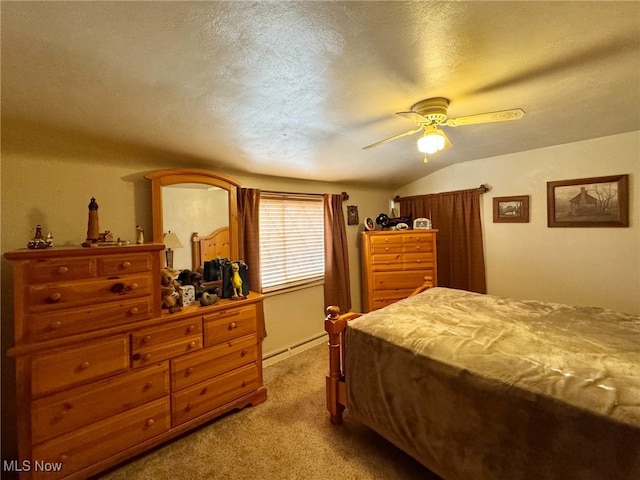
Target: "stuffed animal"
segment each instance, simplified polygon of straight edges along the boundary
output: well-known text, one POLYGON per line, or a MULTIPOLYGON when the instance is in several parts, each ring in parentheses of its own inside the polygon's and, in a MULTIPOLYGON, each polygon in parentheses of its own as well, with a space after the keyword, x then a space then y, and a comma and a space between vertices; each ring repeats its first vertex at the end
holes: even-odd
POLYGON ((181 286, 175 278, 175 272, 168 268, 164 268, 161 273, 161 288, 162 308, 168 309, 170 313, 173 313, 182 310, 183 300, 181 286))
POLYGON ((206 306, 211 305, 217 302, 219 298, 217 294, 204 291, 206 292, 203 292, 200 298, 200 305, 202 306, 206 306))
POLYGON ((231 276, 230 280, 232 288, 232 299, 247 298, 243 295, 242 288, 242 279, 239 272, 240 266, 236 261, 231 264, 231 276))

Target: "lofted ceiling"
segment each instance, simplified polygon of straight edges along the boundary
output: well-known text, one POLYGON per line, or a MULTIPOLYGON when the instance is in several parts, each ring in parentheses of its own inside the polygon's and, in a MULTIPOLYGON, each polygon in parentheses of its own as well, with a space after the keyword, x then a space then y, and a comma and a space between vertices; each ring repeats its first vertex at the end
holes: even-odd
POLYGON ((444 1, 340 2, 299 1, 221 2, 1 2, 2 117, 3 152, 29 150, 35 143, 57 145, 63 140, 98 144, 133 157, 170 159, 176 166, 193 166, 313 180, 349 182, 392 187, 401 186, 451 164, 640 129, 640 2, 525 2, 444 1), (365 151, 362 147, 416 127, 397 114, 423 99, 438 96, 450 99, 449 117, 455 117, 521 107, 527 114, 518 121, 444 128, 453 146, 424 162, 416 146, 419 133, 365 151))

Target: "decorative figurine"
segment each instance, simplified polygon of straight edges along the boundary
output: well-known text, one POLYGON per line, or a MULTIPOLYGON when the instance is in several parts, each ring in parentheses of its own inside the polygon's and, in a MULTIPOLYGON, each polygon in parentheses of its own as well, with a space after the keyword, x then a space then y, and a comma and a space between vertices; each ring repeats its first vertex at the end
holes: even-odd
POLYGON ((231 265, 232 274, 230 279, 232 288, 232 294, 231 298, 234 299, 247 298, 243 295, 242 286, 242 279, 239 272, 240 267, 237 262, 233 262, 231 265))
POLYGON ((38 224, 35 228, 35 233, 33 238, 28 242, 27 247, 30 249, 43 249, 53 247, 53 237, 51 233, 48 234, 46 240, 42 234, 42 226, 38 224))
POLYGON ((93 196, 88 206, 89 211, 87 236, 86 240, 82 245, 85 247, 95 246, 94 247, 98 246, 99 237, 100 233, 99 231, 98 208, 98 204, 93 196))

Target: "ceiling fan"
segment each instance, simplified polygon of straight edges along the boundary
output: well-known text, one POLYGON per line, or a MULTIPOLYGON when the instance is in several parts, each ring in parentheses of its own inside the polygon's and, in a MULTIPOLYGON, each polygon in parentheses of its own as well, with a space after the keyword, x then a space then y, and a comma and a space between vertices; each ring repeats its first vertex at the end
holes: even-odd
POLYGON ((518 120, 524 116, 525 112, 521 108, 472 115, 449 119, 447 115, 449 100, 442 97, 435 97, 420 101, 412 106, 410 111, 397 112, 396 114, 414 122, 419 127, 364 147, 362 148, 366 150, 397 139, 423 131, 424 135, 418 142, 418 149, 425 154, 425 164, 427 154, 432 154, 447 148, 451 144, 444 132, 437 127, 442 126, 448 126, 453 127, 476 124, 518 120))

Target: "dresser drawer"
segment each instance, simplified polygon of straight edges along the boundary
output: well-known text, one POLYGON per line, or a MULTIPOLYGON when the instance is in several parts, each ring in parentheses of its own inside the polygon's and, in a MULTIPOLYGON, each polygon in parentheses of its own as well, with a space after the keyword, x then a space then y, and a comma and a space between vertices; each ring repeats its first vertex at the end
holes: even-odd
POLYGON ((67 387, 95 380, 104 376, 125 371, 129 364, 129 345, 127 336, 119 336, 96 342, 88 343, 72 348, 56 350, 49 353, 35 355, 32 360, 31 377, 32 394, 35 397, 67 387))
POLYGON ((433 242, 413 242, 409 243, 403 243, 403 252, 408 253, 416 253, 421 252, 426 253, 433 252, 433 242))
POLYGON ((32 443, 40 443, 45 440, 80 428, 95 422, 112 416, 169 394, 169 366, 167 361, 144 369, 129 372, 68 390, 63 392, 38 399, 32 403, 32 443))
POLYGON ((36 313, 46 311, 120 300, 131 297, 150 295, 152 291, 152 275, 142 275, 130 276, 114 279, 70 282, 66 283, 29 286, 27 292, 28 311, 36 313))
POLYGON ((249 335, 210 347, 189 355, 182 356, 171 361, 171 383, 172 391, 176 391, 212 377, 232 370, 245 364, 255 362, 257 358, 257 340, 256 335, 249 335))
POLYGON ((371 256, 371 269, 374 271, 390 271, 401 270, 403 265, 403 255, 400 251, 395 253, 388 253, 378 254, 371 256))
POLYGON ((396 272, 373 272, 374 299, 378 296, 379 291, 396 290, 408 291, 408 294, 399 298, 404 298, 424 283, 425 276, 432 276, 434 271, 426 269, 420 270, 396 272))
POLYGON ((201 383, 193 387, 188 388, 172 395, 172 419, 175 426, 195 418, 257 389, 258 385, 258 368, 256 364, 251 364, 201 383))
POLYGON ((111 256, 98 259, 98 275, 103 276, 118 275, 131 273, 148 272, 152 271, 153 259, 149 253, 144 255, 133 255, 111 256))
POLYGON ((147 365, 197 350, 202 348, 202 317, 198 317, 164 325, 140 330, 131 335, 132 353, 132 366, 137 367, 147 365))
POLYGON ((170 401, 168 396, 163 398, 93 424, 36 446, 32 449, 32 460, 55 463, 62 462, 62 470, 58 472, 40 472, 32 471, 33 479, 41 479, 52 480, 69 475, 102 460, 106 459, 124 450, 169 430, 170 426, 170 401))
POLYGON ((403 244, 408 245, 427 245, 430 251, 435 241, 435 234, 430 232, 420 233, 413 232, 403 235, 403 244))
POLYGON ((26 318, 26 322, 29 339, 33 341, 47 340, 85 332, 97 330, 103 328, 131 323, 150 318, 153 310, 152 297, 148 296, 124 301, 80 307, 51 314, 31 314, 26 318))
POLYGON ((63 282, 82 279, 89 279, 97 276, 97 271, 96 258, 63 258, 59 259, 52 259, 34 260, 25 265, 25 272, 28 284, 34 284, 58 282, 63 282))
POLYGON ((206 346, 211 346, 217 344, 256 332, 257 313, 255 304, 245 305, 246 306, 237 307, 212 314, 204 317, 204 341, 206 346))
POLYGON ((403 255, 402 270, 421 270, 425 269, 434 272, 436 260, 432 253, 407 253, 403 255))

